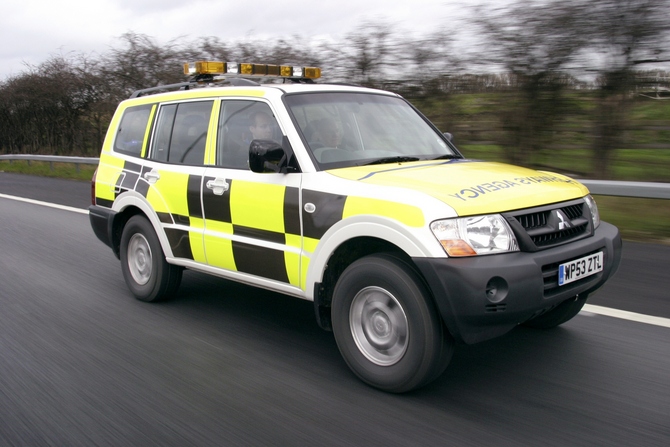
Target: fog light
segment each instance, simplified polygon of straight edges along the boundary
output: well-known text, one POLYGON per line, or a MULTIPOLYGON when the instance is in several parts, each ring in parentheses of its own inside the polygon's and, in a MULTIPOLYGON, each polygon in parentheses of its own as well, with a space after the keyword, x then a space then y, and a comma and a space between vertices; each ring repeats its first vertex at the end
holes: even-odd
POLYGON ((502 278, 498 277, 492 277, 488 282, 486 286, 486 297, 489 302, 494 303, 498 303, 504 300, 508 293, 508 285, 506 281, 502 278))

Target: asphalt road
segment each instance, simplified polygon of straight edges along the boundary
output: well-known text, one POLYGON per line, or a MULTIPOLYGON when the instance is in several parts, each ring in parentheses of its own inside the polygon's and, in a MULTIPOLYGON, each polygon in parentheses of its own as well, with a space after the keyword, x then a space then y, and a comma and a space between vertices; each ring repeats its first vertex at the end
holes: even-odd
MULTIPOLYGON (((438 445, 463 446, 670 446, 670 328, 584 313, 556 330, 541 331, 519 328, 498 339, 472 346, 459 346, 446 373, 430 386, 399 397, 368 388, 352 375, 339 355, 332 334, 319 330, 310 303, 186 271, 179 298, 163 304, 140 303, 131 297, 123 282, 117 258, 92 234, 86 214, 0 198, 0 446, 94 446, 335 445, 395 446, 438 445)), ((589 302, 668 318, 668 278, 663 274, 670 256, 669 247, 627 243, 619 275, 589 302)), ((84 209, 90 200, 88 183, 50 180, 2 173, 0 177, 0 194, 18 195, 84 209)))

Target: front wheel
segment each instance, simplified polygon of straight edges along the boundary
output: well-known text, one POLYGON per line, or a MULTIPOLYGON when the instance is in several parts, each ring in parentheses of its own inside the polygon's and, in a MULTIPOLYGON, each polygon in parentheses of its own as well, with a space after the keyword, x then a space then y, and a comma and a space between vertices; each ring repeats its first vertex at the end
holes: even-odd
POLYGON ((347 364, 358 377, 368 384, 383 390, 393 392, 406 392, 426 384, 440 375, 446 367, 453 352, 453 340, 444 328, 427 289, 413 269, 400 259, 389 255, 372 255, 357 260, 344 270, 337 283, 333 293, 332 308, 333 331, 339 349, 347 364))
POLYGON ((560 325, 570 320, 580 312, 586 301, 588 295, 582 294, 563 302, 553 309, 523 323, 524 326, 540 329, 549 329, 560 325))
POLYGON ((174 294, 180 285, 183 268, 167 263, 157 236, 151 224, 145 217, 137 215, 130 218, 123 229, 120 248, 120 255, 122 272, 127 286, 136 298, 142 301, 153 302, 164 300, 174 294))

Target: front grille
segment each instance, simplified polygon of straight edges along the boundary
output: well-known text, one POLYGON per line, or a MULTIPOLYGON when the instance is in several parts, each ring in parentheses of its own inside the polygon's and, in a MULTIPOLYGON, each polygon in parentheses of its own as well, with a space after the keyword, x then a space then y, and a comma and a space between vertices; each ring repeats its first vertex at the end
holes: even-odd
POLYGON ((544 247, 548 245, 554 245, 572 240, 577 236, 582 235, 585 231, 588 224, 584 222, 583 224, 564 230, 532 236, 531 238, 537 247, 544 247))
POLYGON ((526 230, 546 226, 547 222, 547 218, 551 212, 547 211, 545 212, 534 213, 516 216, 517 219, 526 230))
POLYGON ((561 208, 566 214, 571 219, 575 219, 583 215, 584 203, 574 205, 568 206, 561 208))
POLYGON ((520 247, 524 251, 536 251, 556 246, 589 236, 592 232, 590 210, 580 198, 579 200, 519 211, 504 214, 516 234, 520 247))

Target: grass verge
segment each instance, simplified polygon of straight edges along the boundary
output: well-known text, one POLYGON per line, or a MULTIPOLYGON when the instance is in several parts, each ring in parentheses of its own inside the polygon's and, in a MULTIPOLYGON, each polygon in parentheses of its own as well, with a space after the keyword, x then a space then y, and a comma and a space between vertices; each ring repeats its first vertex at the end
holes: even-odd
POLYGON ((72 163, 63 163, 35 161, 17 160, 12 161, 2 160, 0 163, 0 172, 8 172, 50 177, 70 179, 77 180, 90 181, 97 166, 97 165, 80 164, 76 165, 72 163))
POLYGON ((670 244, 670 200, 604 196, 595 196, 602 220, 611 223, 618 227, 624 239, 645 242, 670 244))

